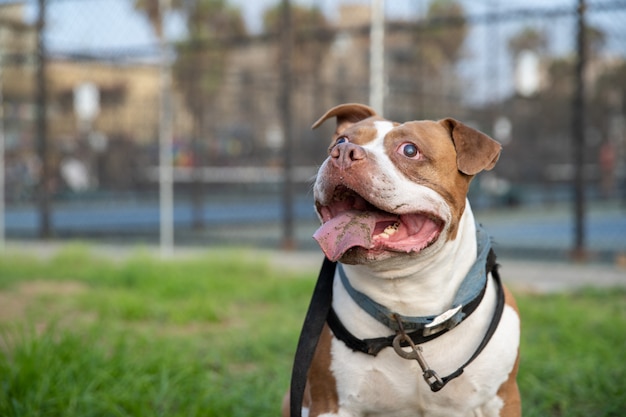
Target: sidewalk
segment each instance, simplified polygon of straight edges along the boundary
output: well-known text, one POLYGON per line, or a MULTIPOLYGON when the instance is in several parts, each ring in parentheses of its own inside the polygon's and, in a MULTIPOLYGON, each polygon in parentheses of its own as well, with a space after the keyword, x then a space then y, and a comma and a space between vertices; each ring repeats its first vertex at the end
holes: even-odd
POLYGON ((586 263, 564 262, 526 261, 507 259, 499 259, 501 276, 505 283, 515 290, 528 292, 547 293, 566 291, 587 287, 601 288, 620 287, 626 287, 626 268, 614 265, 586 263))
MULTIPOLYGON (((517 291, 540 293, 548 293, 568 291, 586 287, 604 288, 619 287, 626 287, 626 268, 609 264, 553 262, 499 258, 501 278, 511 288, 517 291)), ((295 270, 308 270, 318 272, 323 259, 321 253, 312 251, 302 252, 294 252, 266 251, 272 264, 284 269, 295 270)))

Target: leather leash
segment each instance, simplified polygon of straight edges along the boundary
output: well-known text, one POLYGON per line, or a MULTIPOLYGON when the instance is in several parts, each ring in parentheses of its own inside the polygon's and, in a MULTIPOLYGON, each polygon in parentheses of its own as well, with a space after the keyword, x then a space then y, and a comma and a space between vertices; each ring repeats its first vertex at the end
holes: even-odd
POLYGON ((303 325, 297 347, 292 370, 290 394, 290 413, 291 417, 301 417, 302 406, 308 371, 314 355, 321 333, 326 322, 332 301, 332 296, 333 278, 335 273, 336 263, 325 258, 320 271, 318 278, 303 325))

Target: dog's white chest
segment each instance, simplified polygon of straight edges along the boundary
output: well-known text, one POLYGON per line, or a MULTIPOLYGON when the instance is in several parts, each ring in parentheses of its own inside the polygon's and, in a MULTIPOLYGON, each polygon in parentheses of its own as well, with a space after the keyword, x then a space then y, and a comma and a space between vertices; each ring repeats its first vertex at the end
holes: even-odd
MULTIPOLYGON (((331 369, 336 380, 340 407, 337 416, 435 417, 474 416, 498 416, 503 403, 496 394, 500 385, 506 380, 514 365, 517 354, 516 346, 519 339, 519 319, 514 310, 506 306, 498 329, 481 355, 469 365, 463 375, 452 381, 439 392, 432 392, 422 376, 422 371, 417 362, 399 357, 392 348, 385 348, 376 357, 354 352, 338 339, 333 339, 331 347, 332 362, 331 369), (506 351, 501 348, 507 345, 512 347, 506 351)), ((460 326, 445 335, 422 345, 424 357, 432 368, 442 377, 452 373, 468 360, 483 337, 494 302, 482 303, 477 311, 460 326)), ((495 291, 492 284, 484 298, 495 299, 495 291)), ((347 301, 344 305, 350 311, 347 301)))

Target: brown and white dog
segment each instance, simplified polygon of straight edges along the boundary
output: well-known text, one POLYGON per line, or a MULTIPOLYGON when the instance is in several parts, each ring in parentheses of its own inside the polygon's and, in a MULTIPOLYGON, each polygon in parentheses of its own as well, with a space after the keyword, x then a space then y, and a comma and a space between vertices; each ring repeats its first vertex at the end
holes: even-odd
MULTIPOLYGON (((477 227, 466 195, 472 178, 481 171, 493 168, 500 154, 501 146, 489 137, 453 119, 399 123, 385 120, 369 107, 358 104, 344 104, 331 109, 314 124, 313 129, 329 118, 336 118, 337 126, 330 145, 328 157, 319 170, 314 188, 315 207, 323 224, 314 236, 330 260, 339 262, 352 289, 399 315, 413 317, 443 316, 450 311, 459 287, 477 259, 477 227)), ((393 347, 384 348, 374 356, 351 349, 326 326, 322 331, 308 375, 302 414, 306 416, 424 416, 521 416, 521 405, 516 380, 520 331, 520 319, 512 295, 505 290, 503 311, 491 339, 458 377, 435 393, 422 376, 423 369, 418 362, 401 357, 393 347)), ((487 274, 483 295, 475 310, 456 326, 417 347, 428 365, 440 375, 452 374, 470 359, 484 339, 496 310, 498 288, 491 274, 487 274)), ((364 310, 349 293, 337 270, 333 280, 332 308, 345 329, 359 340, 392 336, 396 332, 364 310)), ((288 415, 289 401, 283 402, 283 415, 288 415)))

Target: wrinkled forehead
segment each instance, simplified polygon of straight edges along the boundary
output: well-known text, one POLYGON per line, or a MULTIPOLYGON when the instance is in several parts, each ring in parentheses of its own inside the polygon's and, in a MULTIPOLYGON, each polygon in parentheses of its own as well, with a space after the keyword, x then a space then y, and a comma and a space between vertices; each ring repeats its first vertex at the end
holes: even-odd
POLYGON ((382 141, 389 132, 399 125, 398 123, 380 119, 371 118, 359 122, 352 125, 335 133, 333 137, 333 141, 342 136, 349 138, 350 142, 363 146, 373 143, 377 141, 382 141))
POLYGON ((449 135, 443 126, 436 122, 432 121, 411 121, 403 123, 399 123, 381 119, 368 119, 352 125, 335 134, 333 140, 339 137, 344 136, 348 138, 351 142, 363 146, 381 144, 385 139, 390 140, 404 139, 413 141, 417 144, 433 141, 437 143, 441 142, 444 144, 451 143, 449 135))

